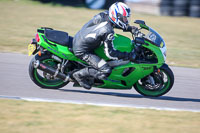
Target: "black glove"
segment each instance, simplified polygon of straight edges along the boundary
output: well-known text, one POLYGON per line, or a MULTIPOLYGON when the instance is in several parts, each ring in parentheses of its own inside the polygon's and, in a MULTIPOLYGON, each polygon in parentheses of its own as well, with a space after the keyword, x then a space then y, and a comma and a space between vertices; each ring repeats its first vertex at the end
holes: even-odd
POLYGON ((131 26, 132 30, 131 28, 131 33, 133 34, 137 34, 139 31, 137 27, 133 26, 131 26))
POLYGON ((139 33, 137 32, 139 31, 137 27, 133 26, 129 26, 129 24, 124 31, 127 31, 132 33, 133 34, 139 33))
POLYGON ((132 62, 134 62, 136 58, 136 54, 134 50, 130 53, 129 58, 129 60, 132 62))

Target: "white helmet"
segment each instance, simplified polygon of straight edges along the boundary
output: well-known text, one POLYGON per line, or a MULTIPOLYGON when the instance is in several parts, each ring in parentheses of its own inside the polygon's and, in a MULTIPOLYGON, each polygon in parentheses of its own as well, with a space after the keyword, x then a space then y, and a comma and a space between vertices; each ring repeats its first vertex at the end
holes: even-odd
POLYGON ((129 23, 129 21, 131 13, 130 8, 125 4, 121 2, 117 2, 113 4, 112 4, 109 9, 109 17, 112 22, 123 29, 125 29, 129 23))

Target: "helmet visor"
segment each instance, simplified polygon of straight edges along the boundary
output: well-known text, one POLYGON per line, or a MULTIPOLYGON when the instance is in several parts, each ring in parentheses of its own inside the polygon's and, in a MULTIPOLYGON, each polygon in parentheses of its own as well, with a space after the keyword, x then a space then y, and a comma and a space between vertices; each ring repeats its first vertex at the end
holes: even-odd
POLYGON ((129 24, 130 20, 130 17, 123 16, 123 21, 125 24, 129 24))
POLYGON ((125 16, 124 16, 120 14, 118 14, 118 19, 124 23, 125 24, 129 24, 130 21, 130 17, 128 16, 129 17, 125 16))

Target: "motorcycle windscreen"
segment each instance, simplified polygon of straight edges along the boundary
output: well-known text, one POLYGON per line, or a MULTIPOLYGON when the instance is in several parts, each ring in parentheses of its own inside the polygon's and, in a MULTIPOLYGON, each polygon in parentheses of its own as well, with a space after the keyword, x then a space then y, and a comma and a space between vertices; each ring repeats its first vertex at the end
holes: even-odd
POLYGON ((161 47, 161 48, 165 46, 165 43, 163 39, 160 35, 160 34, 156 32, 156 31, 149 27, 149 33, 144 37, 154 43, 156 46, 161 47))

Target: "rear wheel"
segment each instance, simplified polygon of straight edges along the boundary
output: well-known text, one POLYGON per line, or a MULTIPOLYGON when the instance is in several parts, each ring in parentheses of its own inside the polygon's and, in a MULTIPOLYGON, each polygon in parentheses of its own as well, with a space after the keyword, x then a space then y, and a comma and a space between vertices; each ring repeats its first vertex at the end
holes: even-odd
POLYGON ((155 72, 150 75, 149 76, 142 79, 137 82, 134 86, 135 90, 139 93, 145 96, 149 96, 156 97, 161 96, 167 93, 172 87, 174 83, 174 77, 173 73, 170 68, 166 65, 164 65, 160 68, 160 72, 155 72))
POLYGON ((34 64, 33 66, 35 60, 38 60, 43 63, 47 65, 56 69, 57 69, 57 66, 58 62, 51 58, 51 55, 42 55, 41 57, 37 55, 31 60, 31 61, 29 65, 29 75, 32 81, 37 85, 42 88, 51 89, 58 89, 63 87, 69 83, 70 82, 65 82, 61 79, 57 78, 52 75, 42 71, 36 68, 34 68, 34 64))

